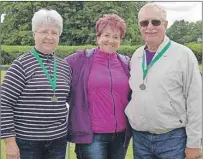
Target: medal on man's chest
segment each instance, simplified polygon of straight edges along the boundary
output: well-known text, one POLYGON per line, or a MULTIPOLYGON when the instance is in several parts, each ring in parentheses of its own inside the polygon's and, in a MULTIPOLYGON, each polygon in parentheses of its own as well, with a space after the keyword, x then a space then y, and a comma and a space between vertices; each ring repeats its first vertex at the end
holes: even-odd
POLYGON ((146 85, 143 83, 142 84, 141 83, 139 87, 141 90, 145 90, 146 89, 146 85))

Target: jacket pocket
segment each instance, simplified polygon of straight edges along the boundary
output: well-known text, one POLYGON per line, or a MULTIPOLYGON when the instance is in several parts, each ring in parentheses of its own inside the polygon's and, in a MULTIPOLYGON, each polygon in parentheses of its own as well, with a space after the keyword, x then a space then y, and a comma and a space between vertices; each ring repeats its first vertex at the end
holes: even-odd
POLYGON ((170 105, 172 108, 174 112, 175 115, 176 113, 177 118, 178 118, 180 123, 182 124, 183 122, 179 113, 176 109, 171 101, 170 100, 170 105))
POLYGON ((165 102, 164 102, 158 105, 157 106, 157 110, 158 112, 157 117, 159 122, 163 124, 160 125, 165 125, 165 127, 172 128, 183 126, 185 123, 184 119, 181 117, 183 117, 183 113, 182 115, 175 106, 173 102, 169 101, 165 102))

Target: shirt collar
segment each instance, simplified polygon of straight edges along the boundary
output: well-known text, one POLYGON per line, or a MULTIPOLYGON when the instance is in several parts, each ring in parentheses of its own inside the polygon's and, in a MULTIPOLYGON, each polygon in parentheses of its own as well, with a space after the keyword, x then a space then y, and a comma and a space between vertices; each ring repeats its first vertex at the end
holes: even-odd
POLYGON ((54 52, 49 54, 46 54, 41 52, 34 47, 34 48, 41 58, 54 58, 55 53, 54 52))
MULTIPOLYGON (((166 35, 165 35, 163 42, 160 44, 156 52, 158 53, 167 45, 170 40, 166 35)), ((145 45, 141 47, 141 50, 143 50, 139 52, 138 57, 142 57, 145 49, 147 48, 147 47, 146 43, 145 45)), ((167 51, 164 55, 165 57, 167 55, 167 51)))

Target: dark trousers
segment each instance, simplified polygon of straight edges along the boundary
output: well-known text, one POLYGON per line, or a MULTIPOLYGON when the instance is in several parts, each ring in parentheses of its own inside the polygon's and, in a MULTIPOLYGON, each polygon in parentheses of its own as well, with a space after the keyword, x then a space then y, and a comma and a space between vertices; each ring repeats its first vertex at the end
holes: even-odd
POLYGON ((75 153, 76 151, 77 159, 125 159, 126 149, 124 145, 125 136, 125 132, 120 132, 122 133, 115 133, 117 134, 111 133, 106 133, 94 134, 93 142, 89 144, 76 144, 75 153))
POLYGON ((65 159, 66 150, 67 142, 66 137, 48 141, 36 141, 28 140, 16 139, 17 144, 20 150, 20 159, 65 159))

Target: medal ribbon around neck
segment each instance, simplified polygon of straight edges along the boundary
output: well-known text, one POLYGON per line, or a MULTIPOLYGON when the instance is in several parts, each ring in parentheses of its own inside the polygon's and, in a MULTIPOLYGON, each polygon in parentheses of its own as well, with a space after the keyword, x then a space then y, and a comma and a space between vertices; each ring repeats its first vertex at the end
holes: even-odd
POLYGON ((163 57, 163 55, 167 50, 170 46, 171 45, 171 41, 169 41, 167 45, 160 51, 162 52, 159 52, 157 56, 154 58, 148 66, 147 65, 145 69, 145 56, 143 53, 142 60, 142 66, 143 76, 143 80, 144 80, 147 74, 150 67, 152 67, 152 65, 158 61, 161 57, 162 55, 163 57))
POLYGON ((52 88, 55 94, 56 84, 57 78, 57 74, 56 76, 57 69, 56 59, 54 56, 54 79, 52 80, 46 68, 43 63, 42 59, 40 58, 38 54, 34 48, 33 47, 31 51, 32 53, 39 63, 48 80, 50 85, 51 85, 52 88))

